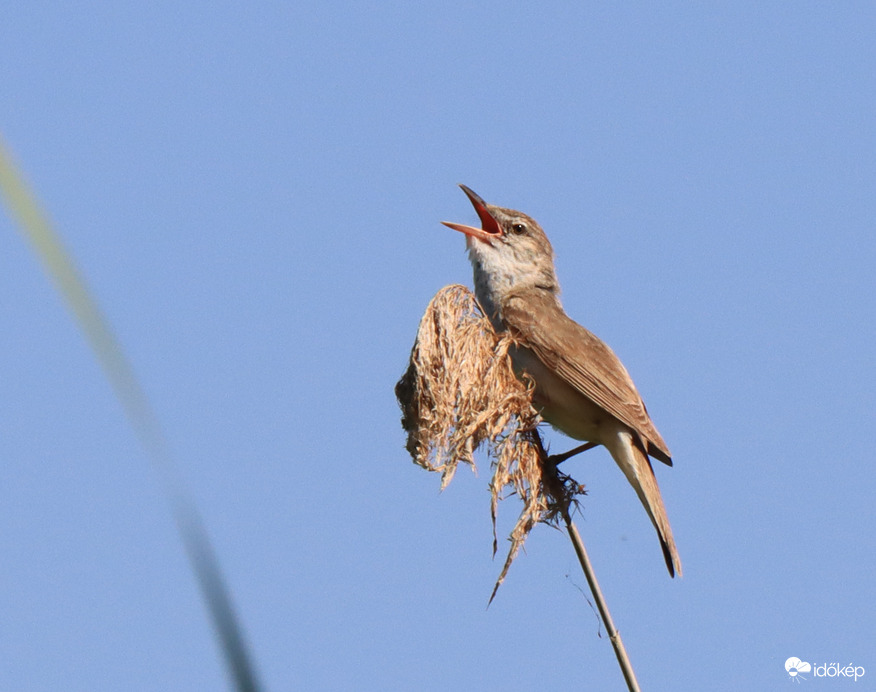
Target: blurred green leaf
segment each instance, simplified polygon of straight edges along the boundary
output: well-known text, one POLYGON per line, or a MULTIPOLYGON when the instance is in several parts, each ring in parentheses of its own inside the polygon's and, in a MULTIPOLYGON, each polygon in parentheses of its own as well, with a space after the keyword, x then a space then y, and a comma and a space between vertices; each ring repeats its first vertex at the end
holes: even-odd
POLYGON ((221 643, 224 658, 238 690, 252 692, 260 689, 242 631, 214 552, 199 514, 176 471, 158 420, 127 358, 68 252, 18 170, 0 137, 0 191, 12 217, 16 221, 66 302, 112 385, 134 429, 160 476, 185 547, 221 643))

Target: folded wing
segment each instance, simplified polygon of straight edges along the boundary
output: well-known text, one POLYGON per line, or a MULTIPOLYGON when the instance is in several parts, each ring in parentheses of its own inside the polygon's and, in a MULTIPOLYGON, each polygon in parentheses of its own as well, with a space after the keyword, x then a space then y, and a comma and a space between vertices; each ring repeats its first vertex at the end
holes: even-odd
POLYGON ((573 387, 631 429, 646 453, 671 466, 671 456, 667 446, 651 420, 643 401, 627 371, 612 350, 600 339, 566 315, 555 296, 546 291, 535 289, 507 295, 500 308, 505 326, 520 343, 530 349, 549 368, 573 387), (535 322, 542 324, 549 323, 555 327, 548 333, 535 322))

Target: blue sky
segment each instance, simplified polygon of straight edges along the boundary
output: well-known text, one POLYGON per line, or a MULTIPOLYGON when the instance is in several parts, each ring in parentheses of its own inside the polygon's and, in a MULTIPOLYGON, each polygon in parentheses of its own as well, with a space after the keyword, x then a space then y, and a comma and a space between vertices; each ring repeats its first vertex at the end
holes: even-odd
MULTIPOLYGON (((502 560, 492 561, 487 473, 460 473, 446 491, 407 458, 392 386, 402 373, 422 310, 441 286, 472 281, 462 238, 438 222, 476 220, 457 183, 538 218, 554 244, 566 311, 609 343, 629 368, 676 462, 656 469, 686 571, 682 580, 669 580, 652 527, 620 473, 602 449, 568 463, 589 492, 578 523, 644 689, 788 689, 784 660, 854 663, 868 670, 855 689, 876 689, 874 449, 876 308, 876 127, 876 10, 863 3, 468 4, 360 3, 96 3, 75 7, 33 1, 9 7, 0 25, 1 131, 96 294, 155 406, 215 543, 267 690, 621 689, 611 647, 581 591, 586 585, 563 533, 538 526, 489 610, 485 606, 502 560)), ((83 338, 10 218, 0 216, 0 646, 0 690, 222 689, 227 683, 212 631, 157 479, 83 338)), ((500 509, 500 530, 510 530, 518 510, 511 498, 500 509)), ((555 451, 569 446, 561 435, 547 433, 555 451)), ((812 687, 842 683, 809 678, 812 687)))

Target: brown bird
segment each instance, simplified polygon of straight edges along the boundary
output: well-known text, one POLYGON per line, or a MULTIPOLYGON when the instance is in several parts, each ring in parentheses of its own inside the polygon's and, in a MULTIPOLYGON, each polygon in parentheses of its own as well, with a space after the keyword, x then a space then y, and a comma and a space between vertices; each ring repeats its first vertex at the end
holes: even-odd
POLYGON ((465 234, 474 273, 475 294, 497 332, 511 332, 518 345, 510 351, 516 374, 528 373, 535 382, 534 403, 544 420, 570 437, 590 443, 573 452, 598 445, 605 446, 635 490, 656 529, 670 575, 682 574, 681 563, 649 456, 672 466, 669 449, 653 423, 629 374, 615 354, 603 341, 567 316, 560 302, 552 247, 542 228, 530 217, 517 211, 488 204, 468 187, 461 185, 481 220, 482 228, 447 222, 441 223, 465 234))

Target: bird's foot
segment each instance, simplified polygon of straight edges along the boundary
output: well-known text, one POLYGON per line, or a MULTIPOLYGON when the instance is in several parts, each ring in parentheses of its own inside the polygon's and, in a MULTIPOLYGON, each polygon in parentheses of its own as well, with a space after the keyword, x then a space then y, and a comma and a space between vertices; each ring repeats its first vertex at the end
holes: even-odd
POLYGON ((598 446, 598 444, 593 442, 588 442, 562 454, 550 455, 547 458, 548 463, 554 466, 557 466, 573 456, 598 446))

